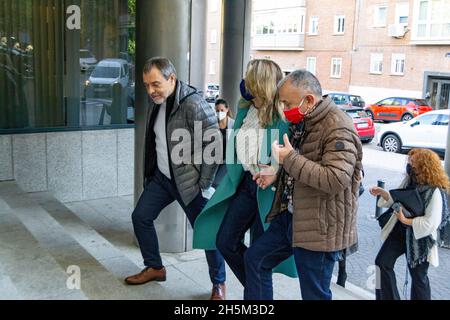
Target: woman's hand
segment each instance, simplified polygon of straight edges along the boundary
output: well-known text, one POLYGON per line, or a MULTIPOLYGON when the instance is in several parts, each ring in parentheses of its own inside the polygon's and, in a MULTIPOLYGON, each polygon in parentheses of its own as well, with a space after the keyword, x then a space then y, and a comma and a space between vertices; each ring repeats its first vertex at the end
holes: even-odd
POLYGON ((390 197, 389 192, 379 187, 374 186, 369 189, 370 194, 374 196, 380 196, 386 201, 388 201, 390 197))
POLYGON ((398 212, 395 212, 396 215, 398 220, 402 223, 406 225, 410 226, 412 225, 412 221, 413 219, 406 218, 403 213, 403 209, 401 206, 398 212))
POLYGON ((277 179, 277 173, 273 167, 265 165, 258 165, 262 170, 254 175, 253 179, 260 188, 264 190, 265 189, 269 186, 273 184, 277 179))

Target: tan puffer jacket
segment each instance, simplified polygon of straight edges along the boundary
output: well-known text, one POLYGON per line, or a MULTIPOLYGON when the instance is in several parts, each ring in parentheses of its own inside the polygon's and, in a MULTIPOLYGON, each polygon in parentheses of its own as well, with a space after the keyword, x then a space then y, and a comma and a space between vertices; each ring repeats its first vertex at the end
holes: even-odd
MULTIPOLYGON (((293 225, 293 246, 315 251, 331 252, 347 248, 357 242, 357 233, 356 229, 359 185, 361 180, 362 158, 362 146, 358 135, 354 128, 352 119, 339 109, 329 97, 325 98, 305 121, 305 136, 299 152, 293 150, 284 161, 284 167, 288 174, 295 179, 293 200, 294 204, 293 225)), ((283 188, 279 186, 269 219, 280 213, 280 199, 283 188)))

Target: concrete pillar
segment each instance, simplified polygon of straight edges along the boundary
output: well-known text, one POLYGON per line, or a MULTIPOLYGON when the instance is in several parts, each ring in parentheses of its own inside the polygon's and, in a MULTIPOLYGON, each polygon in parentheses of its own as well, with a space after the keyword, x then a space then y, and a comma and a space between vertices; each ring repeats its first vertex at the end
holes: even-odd
POLYGON ((205 72, 206 56, 207 34, 207 29, 205 23, 207 15, 207 1, 203 0, 192 0, 191 38, 190 71, 190 84, 201 91, 205 91, 205 72))
MULTIPOLYGON (((206 10, 200 0, 137 0, 136 17, 136 85, 135 100, 136 104, 135 117, 135 204, 141 195, 143 180, 143 157, 146 122, 145 116, 148 105, 148 97, 142 81, 142 72, 145 61, 154 56, 163 56, 169 58, 177 70, 179 80, 189 83, 191 80, 197 84, 204 83, 204 67, 198 68, 199 64, 205 64, 200 60, 206 56, 204 51, 207 45, 200 45, 205 38, 200 31, 200 23, 206 21, 206 10), (195 38, 200 34, 200 39, 195 38), (194 9, 195 14, 191 14, 194 9), (196 21, 192 21, 194 16, 196 21)), ((161 212, 156 224, 161 252, 184 252, 190 248, 192 244, 188 241, 187 228, 187 218, 178 203, 173 203, 161 212)))
POLYGON ((239 84, 243 77, 250 57, 251 16, 251 6, 252 0, 243 0, 239 1, 233 0, 223 0, 223 6, 222 11, 223 15, 221 52, 221 96, 225 98, 233 109, 234 114, 236 114, 236 106, 240 95, 239 88, 239 84))

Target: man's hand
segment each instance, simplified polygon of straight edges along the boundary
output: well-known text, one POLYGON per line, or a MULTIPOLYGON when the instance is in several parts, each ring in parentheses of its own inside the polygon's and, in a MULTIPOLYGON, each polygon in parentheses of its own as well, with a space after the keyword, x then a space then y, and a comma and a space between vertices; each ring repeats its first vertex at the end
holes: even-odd
POLYGON ((261 189, 265 189, 276 181, 277 177, 276 171, 273 167, 266 165, 258 165, 261 170, 260 172, 256 173, 253 177, 253 179, 261 189))
POLYGON ((275 158, 275 159, 279 164, 283 164, 284 160, 293 149, 292 145, 291 145, 288 137, 286 133, 283 137, 284 142, 284 146, 278 144, 278 141, 274 141, 272 145, 272 154, 275 158))

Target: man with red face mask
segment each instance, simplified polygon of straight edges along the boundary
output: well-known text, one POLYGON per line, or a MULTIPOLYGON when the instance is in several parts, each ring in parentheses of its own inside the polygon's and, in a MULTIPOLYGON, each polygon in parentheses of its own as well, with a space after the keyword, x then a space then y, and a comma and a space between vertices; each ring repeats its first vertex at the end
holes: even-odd
POLYGON ((333 269, 339 253, 357 242, 356 220, 358 195, 361 176, 362 146, 351 119, 335 105, 329 97, 322 97, 322 90, 319 82, 313 74, 302 69, 292 72, 278 84, 280 102, 284 105, 284 115, 290 123, 291 140, 285 134, 283 147, 275 141, 272 147, 272 154, 283 167, 277 175, 256 174, 254 178, 262 189, 271 186, 276 192, 274 203, 268 219, 271 223, 269 228, 253 245, 247 252, 245 261, 246 265, 247 281, 258 287, 261 294, 253 299, 265 299, 264 293, 267 285, 271 285, 271 269, 281 261, 294 254, 300 285, 302 298, 306 300, 328 300, 332 298, 330 286, 333 269))

